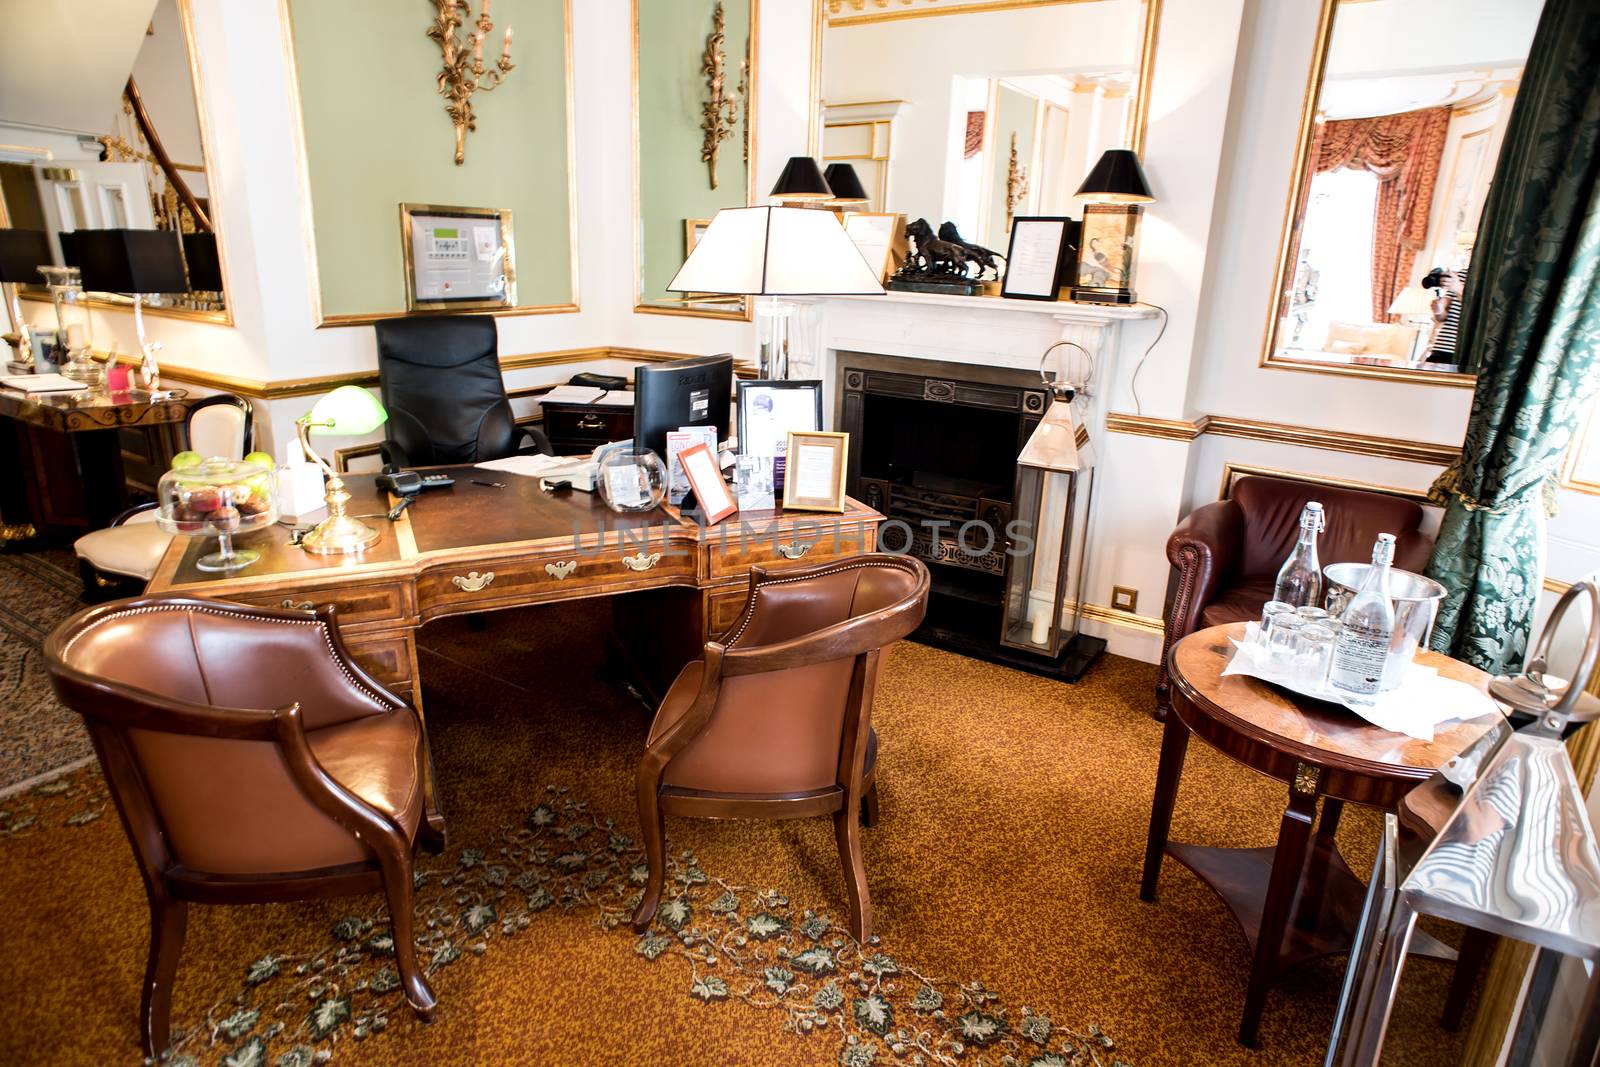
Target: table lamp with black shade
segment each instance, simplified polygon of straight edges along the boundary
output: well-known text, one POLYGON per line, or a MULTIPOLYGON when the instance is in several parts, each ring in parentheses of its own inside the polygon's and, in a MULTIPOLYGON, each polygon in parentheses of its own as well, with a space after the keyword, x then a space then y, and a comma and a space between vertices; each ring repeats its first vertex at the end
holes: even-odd
POLYGON ((832 193, 829 204, 836 207, 849 206, 858 207, 869 202, 870 198, 866 192, 854 167, 847 163, 832 163, 825 169, 824 178, 832 193))
POLYGON ((129 229, 92 229, 74 231, 73 244, 85 291, 127 294, 133 297, 136 331, 141 353, 139 384, 151 393, 151 399, 164 399, 172 394, 160 390, 159 369, 156 357, 161 343, 146 341, 142 312, 143 297, 148 294, 188 292, 190 288, 178 235, 170 231, 129 229))
POLYGON ((875 271, 869 266, 833 212, 781 207, 726 208, 718 212, 666 290, 670 291, 769 297, 757 304, 756 313, 761 325, 760 378, 786 378, 789 360, 788 322, 795 305, 776 299, 781 296, 883 295, 884 290, 875 271))
POLYGON ((183 256, 187 271, 190 292, 222 294, 223 288, 222 271, 215 232, 184 233, 181 238, 183 256))
POLYGON ((1135 255, 1140 214, 1144 204, 1155 200, 1136 153, 1128 149, 1107 149, 1074 195, 1085 202, 1076 274, 1069 294, 1073 300, 1121 305, 1137 303, 1134 287, 1135 255))
POLYGON ((808 156, 795 156, 790 158, 769 194, 769 198, 778 202, 803 201, 827 201, 834 197, 834 192, 815 159, 808 156))
POLYGON ((3 338, 13 349, 15 358, 8 362, 8 370, 18 373, 29 373, 34 369, 35 361, 28 327, 22 315, 17 286, 24 283, 36 283, 39 279, 39 266, 53 262, 48 236, 44 231, 12 228, 0 229, 0 287, 4 288, 13 330, 3 338))

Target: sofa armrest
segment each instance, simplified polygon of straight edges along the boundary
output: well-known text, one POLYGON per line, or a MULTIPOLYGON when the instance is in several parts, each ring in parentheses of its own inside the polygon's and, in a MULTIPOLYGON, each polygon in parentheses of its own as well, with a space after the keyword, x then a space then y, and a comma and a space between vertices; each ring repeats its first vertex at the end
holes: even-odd
POLYGON ((1164 638, 1156 686, 1157 706, 1156 717, 1163 720, 1170 707, 1170 685, 1166 660, 1173 644, 1198 628, 1201 610, 1215 598, 1226 578, 1238 570, 1245 520, 1240 506, 1232 500, 1223 500, 1198 507, 1182 520, 1169 537, 1166 548, 1168 559, 1178 571, 1176 590, 1165 619, 1164 638))

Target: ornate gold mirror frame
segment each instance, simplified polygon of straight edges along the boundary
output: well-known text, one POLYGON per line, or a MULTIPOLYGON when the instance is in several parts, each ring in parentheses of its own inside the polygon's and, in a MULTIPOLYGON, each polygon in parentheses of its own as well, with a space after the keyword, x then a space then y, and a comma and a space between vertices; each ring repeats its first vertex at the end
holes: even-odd
MULTIPOLYGON (((751 322, 753 315, 749 297, 715 298, 735 302, 726 309, 707 307, 707 300, 692 300, 687 294, 680 302, 646 301, 644 279, 644 240, 645 220, 642 213, 642 176, 640 116, 640 0, 631 0, 632 113, 632 214, 634 263, 633 276, 633 310, 637 313, 686 316, 751 322)), ((757 131, 759 27, 760 0, 722 0, 726 5, 749 4, 749 71, 740 72, 741 59, 731 41, 721 43, 721 86, 724 93, 732 89, 741 96, 737 103, 747 123, 748 151, 744 202, 740 206, 760 203, 757 187, 758 135, 757 131)), ((744 153, 744 146, 736 139, 720 140, 720 153, 744 153)), ((707 132, 705 152, 718 152, 717 134, 707 132)), ((693 218, 680 220, 687 238, 693 218)), ((705 122, 709 124, 717 122, 708 105, 705 122)), ((707 40, 707 63, 716 48, 707 40)))
POLYGON ((1476 374, 1302 360, 1278 354, 1279 309, 1285 292, 1293 283, 1294 257, 1301 236, 1310 184, 1305 174, 1315 136, 1317 109, 1333 35, 1335 11, 1341 0, 1322 0, 1314 47, 1301 114, 1295 156, 1276 263, 1259 366, 1312 373, 1347 375, 1431 385, 1471 388, 1476 384, 1476 374))
MULTIPOLYGON (((219 201, 213 145, 206 111, 193 18, 192 0, 176 0, 182 26, 193 94, 205 175, 208 214, 217 242, 217 251, 223 283, 223 309, 210 310, 157 306, 144 302, 144 315, 212 323, 231 326, 234 322, 229 295, 228 261, 217 206, 219 201)), ((84 306, 104 310, 132 310, 132 297, 99 293, 80 302, 84 306)), ((43 286, 19 289, 19 296, 25 300, 50 303, 50 296, 43 286)), ((5 221, 4 205, 0 203, 0 223, 5 221)))

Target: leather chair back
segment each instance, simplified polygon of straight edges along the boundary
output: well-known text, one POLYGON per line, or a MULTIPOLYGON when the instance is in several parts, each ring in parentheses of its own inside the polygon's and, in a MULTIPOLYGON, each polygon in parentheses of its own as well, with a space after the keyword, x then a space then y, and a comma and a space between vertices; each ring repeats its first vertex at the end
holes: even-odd
POLYGON ((219 394, 203 398, 191 405, 187 423, 189 448, 205 458, 220 457, 236 460, 242 459, 252 448, 252 413, 248 402, 241 397, 231 394, 219 394))
MULTIPOLYGON (((841 755, 853 688, 863 657, 908 635, 921 622, 927 594, 927 571, 906 558, 875 556, 846 562, 813 576, 787 580, 779 573, 756 583, 744 615, 723 643, 729 651, 792 641, 854 619, 884 613, 893 621, 876 636, 874 648, 840 658, 788 668, 725 678, 708 725, 666 766, 662 783, 724 793, 775 794, 825 789, 840 783, 841 755)), ((872 692, 860 694, 865 715, 870 713, 872 692)))
POLYGON ((398 446, 410 466, 475 463, 514 455, 518 431, 498 361, 496 326, 492 317, 479 315, 382 319, 376 323, 381 398, 390 416, 385 426, 387 440, 398 446))
POLYGON ((1389 532, 1397 537, 1395 566, 1418 572, 1425 566, 1432 544, 1420 531, 1424 510, 1414 501, 1391 495, 1264 476, 1249 476, 1238 479, 1229 495, 1242 511, 1244 530, 1239 573, 1245 577, 1275 574, 1299 537, 1299 517, 1306 503, 1312 499, 1322 502, 1328 523, 1317 544, 1320 563, 1369 562, 1376 533, 1389 532))
MULTIPOLYGON (((368 853, 350 833, 312 803, 291 777, 273 732, 272 709, 299 703, 306 729, 326 728, 395 707, 346 669, 335 651, 336 637, 325 618, 192 599, 154 597, 108 604, 80 614, 52 634, 44 652, 61 700, 84 716, 132 836, 141 848, 164 848, 170 861, 194 871, 222 874, 276 874, 364 861, 368 853), (160 829, 159 845, 151 842, 142 812, 160 829)), ((160 857, 143 857, 153 867, 167 866, 160 857)))

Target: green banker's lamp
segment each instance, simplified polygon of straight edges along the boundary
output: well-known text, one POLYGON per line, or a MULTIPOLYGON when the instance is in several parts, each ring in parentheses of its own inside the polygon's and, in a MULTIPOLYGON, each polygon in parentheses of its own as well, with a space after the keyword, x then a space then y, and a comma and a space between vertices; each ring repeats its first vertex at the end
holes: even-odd
POLYGON ((387 412, 377 398, 365 388, 346 384, 326 394, 296 423, 299 442, 306 455, 322 467, 327 477, 325 498, 328 506, 328 517, 303 537, 301 544, 310 553, 320 555, 355 554, 363 551, 380 539, 381 533, 346 513, 346 505, 350 498, 341 477, 311 446, 310 436, 360 436, 376 430, 387 421, 387 412))

